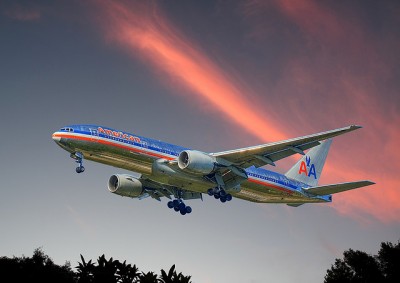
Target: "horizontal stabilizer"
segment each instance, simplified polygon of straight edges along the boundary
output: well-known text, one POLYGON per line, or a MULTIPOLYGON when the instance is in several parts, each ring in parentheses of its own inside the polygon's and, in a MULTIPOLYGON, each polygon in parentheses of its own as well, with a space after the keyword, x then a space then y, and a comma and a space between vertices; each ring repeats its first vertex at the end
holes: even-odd
POLYGON ((351 182, 345 183, 327 185, 308 188, 309 189, 305 189, 307 193, 309 193, 317 195, 326 195, 338 193, 345 191, 354 189, 375 184, 374 182, 364 180, 364 181, 351 182))

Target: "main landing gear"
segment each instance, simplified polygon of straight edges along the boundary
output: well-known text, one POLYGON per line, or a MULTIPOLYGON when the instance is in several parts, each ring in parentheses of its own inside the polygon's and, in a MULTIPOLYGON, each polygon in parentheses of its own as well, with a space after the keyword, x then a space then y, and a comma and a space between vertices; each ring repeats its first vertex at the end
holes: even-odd
POLYGON ((222 203, 233 200, 232 199, 232 195, 228 193, 223 189, 219 187, 215 187, 217 188, 211 188, 207 190, 208 195, 213 196, 214 196, 215 199, 219 199, 222 203))
POLYGON ((182 199, 176 199, 172 201, 167 202, 169 203, 167 204, 170 209, 174 209, 177 213, 178 211, 182 214, 181 215, 189 214, 192 212, 192 208, 190 206, 186 206, 182 199))
POLYGON ((70 157, 76 160, 74 161, 80 166, 76 167, 76 171, 77 173, 81 173, 85 171, 85 167, 83 165, 83 157, 82 153, 78 152, 74 153, 71 153, 70 157))

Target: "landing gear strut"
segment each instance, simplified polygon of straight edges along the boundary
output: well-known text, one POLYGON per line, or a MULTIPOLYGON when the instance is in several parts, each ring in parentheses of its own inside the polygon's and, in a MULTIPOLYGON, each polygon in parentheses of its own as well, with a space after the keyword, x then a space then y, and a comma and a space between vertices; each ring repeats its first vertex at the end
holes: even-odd
POLYGON ((212 188, 208 189, 207 193, 211 196, 214 196, 215 199, 219 199, 222 203, 233 200, 232 199, 232 195, 228 193, 223 189, 220 187, 215 187, 217 188, 212 188))
POLYGON ((76 160, 74 161, 80 166, 76 167, 76 171, 77 173, 81 173, 85 171, 85 167, 83 165, 83 157, 82 153, 78 152, 74 153, 71 153, 70 157, 76 160))

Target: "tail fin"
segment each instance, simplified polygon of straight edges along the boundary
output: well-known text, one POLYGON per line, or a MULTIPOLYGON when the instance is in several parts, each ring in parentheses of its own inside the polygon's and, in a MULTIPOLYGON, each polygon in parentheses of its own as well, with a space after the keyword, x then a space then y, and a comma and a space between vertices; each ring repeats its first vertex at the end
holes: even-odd
POLYGON ((317 146, 313 148, 298 161, 285 175, 287 177, 307 184, 311 186, 317 186, 319 180, 323 169, 330 146, 332 142, 332 139, 328 139, 317 146))

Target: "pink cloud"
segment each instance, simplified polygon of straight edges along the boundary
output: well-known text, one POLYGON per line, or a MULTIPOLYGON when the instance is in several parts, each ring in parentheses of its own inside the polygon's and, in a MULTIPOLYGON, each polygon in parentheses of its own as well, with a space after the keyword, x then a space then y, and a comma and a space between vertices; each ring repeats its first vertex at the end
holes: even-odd
POLYGON ((35 21, 40 19, 41 17, 41 13, 39 9, 34 7, 24 7, 21 5, 16 5, 6 10, 2 13, 6 16, 12 19, 20 21, 35 21))
MULTIPOLYGON (((335 195, 332 206, 340 213, 361 219, 365 219, 371 216, 384 222, 398 222, 400 213, 400 196, 397 160, 400 156, 400 151, 396 144, 400 137, 400 133, 396 128, 400 120, 399 109, 389 95, 393 92, 391 82, 396 64, 384 53, 378 51, 384 46, 398 46, 399 42, 390 38, 386 41, 374 40, 374 35, 368 34, 358 16, 346 17, 324 6, 324 2, 312 1, 300 1, 278 0, 274 2, 276 10, 301 30, 304 48, 296 54, 281 63, 285 65, 282 76, 272 91, 276 95, 286 93, 287 109, 296 120, 296 128, 305 128, 352 123, 359 123, 366 128, 335 140, 333 148, 323 175, 323 183, 330 183, 369 179, 376 182, 375 186, 335 195)), ((263 1, 251 1, 252 12, 255 13, 267 8, 263 1)), ((288 127, 291 121, 282 119, 279 126, 288 127)), ((291 33, 285 37, 288 45, 293 40, 291 33)))
POLYGON ((259 113, 265 113, 256 103, 252 103, 249 99, 255 98, 252 90, 224 71, 209 59, 187 38, 180 33, 162 14, 156 5, 145 5, 134 2, 129 4, 115 1, 102 1, 97 2, 100 13, 99 21, 106 33, 108 40, 119 45, 133 56, 145 57, 146 62, 150 63, 153 68, 161 70, 176 84, 189 90, 186 94, 195 99, 205 101, 219 112, 224 114, 227 118, 261 139, 266 139, 265 133, 269 133, 268 137, 275 137, 279 139, 286 136, 279 128, 274 127, 272 118, 259 113))
MULTIPOLYGON (((384 84, 391 76, 391 65, 382 59, 375 42, 366 36, 360 23, 342 18, 319 2, 309 1, 285 1, 273 1, 275 8, 285 17, 300 28, 304 36, 304 50, 284 61, 282 75, 274 86, 264 86, 272 93, 268 98, 269 105, 265 106, 254 90, 238 80, 209 59, 196 45, 193 41, 184 36, 162 13, 154 2, 136 2, 96 1, 98 22, 110 42, 119 46, 132 55, 142 59, 155 70, 160 71, 169 78, 171 86, 180 88, 180 94, 196 100, 204 101, 211 107, 262 141, 280 140, 294 134, 286 135, 285 128, 300 134, 313 133, 316 128, 323 130, 356 122, 365 125, 364 129, 336 140, 325 171, 323 182, 328 183, 366 179, 378 182, 376 186, 336 195, 333 207, 340 213, 358 218, 373 217, 385 222, 399 221, 400 203, 396 163, 400 154, 395 142, 400 139, 400 134, 392 125, 400 123, 400 116, 397 108, 382 100, 380 94, 389 91, 384 84), (280 109, 283 119, 278 121, 266 113, 273 113, 280 109)), ((246 11, 247 15, 271 7, 260 1, 251 1, 251 6, 246 11)), ((287 40, 290 45, 291 36, 287 34, 287 40)), ((257 25, 264 24, 258 21, 257 25)))

